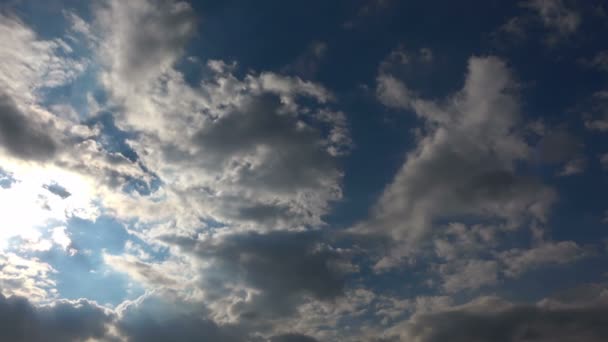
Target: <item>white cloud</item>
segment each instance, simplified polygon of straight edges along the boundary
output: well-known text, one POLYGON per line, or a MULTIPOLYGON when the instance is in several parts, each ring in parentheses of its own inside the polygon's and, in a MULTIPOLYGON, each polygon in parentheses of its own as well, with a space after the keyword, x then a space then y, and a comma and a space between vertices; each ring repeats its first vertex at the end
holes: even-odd
POLYGON ((35 258, 26 259, 14 253, 8 253, 0 252, 0 295, 7 296, 22 296, 36 302, 49 300, 51 298, 55 297, 54 290, 55 282, 51 279, 51 275, 56 271, 47 263, 35 258))
POLYGON ((71 81, 85 70, 88 62, 81 60, 59 56, 63 53, 70 54, 69 47, 61 39, 51 40, 39 40, 36 34, 17 18, 0 14, 0 35, 5 38, 0 43, 0 59, 2 63, 0 67, 0 84, 3 88, 3 92, 16 99, 17 103, 31 103, 36 102, 36 91, 46 87, 54 87, 71 81))

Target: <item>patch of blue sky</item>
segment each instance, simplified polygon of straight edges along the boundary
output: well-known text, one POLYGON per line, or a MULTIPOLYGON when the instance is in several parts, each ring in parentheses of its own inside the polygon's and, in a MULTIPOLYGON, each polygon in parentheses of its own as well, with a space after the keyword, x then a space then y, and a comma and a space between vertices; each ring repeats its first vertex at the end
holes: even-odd
POLYGON ((64 251, 52 250, 43 259, 55 268, 58 272, 52 275, 57 283, 57 289, 61 297, 72 299, 81 298, 89 298, 105 304, 117 305, 127 298, 134 298, 144 293, 143 288, 131 281, 127 275, 112 270, 103 260, 104 253, 116 255, 125 253, 125 243, 132 238, 122 224, 112 218, 103 216, 93 222, 76 218, 71 219, 67 225, 67 231, 72 241, 72 247, 79 251, 74 255, 70 255, 64 251))
POLYGON ((127 140, 136 138, 137 137, 136 133, 124 131, 117 127, 114 120, 114 114, 109 111, 102 111, 86 121, 87 125, 92 126, 97 125, 101 130, 101 136, 99 141, 107 152, 116 152, 121 154, 126 158, 135 163, 138 159, 137 153, 131 148, 127 142, 127 140))
POLYGON ((17 180, 13 178, 13 177, 12 173, 5 171, 4 170, 0 168, 0 188, 7 189, 11 187, 17 180))

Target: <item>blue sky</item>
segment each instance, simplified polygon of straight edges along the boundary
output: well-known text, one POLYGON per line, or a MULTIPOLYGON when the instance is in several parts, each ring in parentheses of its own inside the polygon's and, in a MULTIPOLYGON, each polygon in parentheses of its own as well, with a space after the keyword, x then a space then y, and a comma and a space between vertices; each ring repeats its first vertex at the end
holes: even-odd
POLYGON ((607 223, 608 147, 608 7, 601 1, 545 0, 455 2, 379 0, 285 2, 146 0, 44 1, 0 1, 0 317, 0 339, 14 341, 180 341, 283 342, 592 341, 608 340, 607 223))

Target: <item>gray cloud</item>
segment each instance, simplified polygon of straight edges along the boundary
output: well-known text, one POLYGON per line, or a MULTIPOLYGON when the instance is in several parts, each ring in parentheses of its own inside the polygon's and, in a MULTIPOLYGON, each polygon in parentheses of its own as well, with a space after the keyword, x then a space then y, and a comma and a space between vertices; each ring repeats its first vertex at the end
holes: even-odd
MULTIPOLYGON (((425 121, 426 129, 419 133, 416 148, 407 154, 405 163, 388 186, 373 210, 371 219, 356 228, 373 233, 386 232, 395 238, 405 240, 413 253, 420 245, 420 241, 431 236, 437 221, 463 217, 471 219, 498 219, 516 227, 530 219, 544 222, 547 209, 555 198, 553 190, 541 184, 538 180, 516 172, 515 163, 529 159, 531 150, 521 133, 519 103, 515 90, 516 86, 509 71, 504 62, 494 57, 480 58, 473 57, 469 61, 468 73, 462 90, 450 96, 444 101, 427 101, 413 95, 400 80, 392 77, 390 83, 378 81, 378 97, 381 102, 399 108, 409 108, 425 121)), ((408 248, 402 248, 400 253, 408 253, 408 248)))
POLYGON ((474 304, 464 307, 427 315, 418 316, 409 323, 401 337, 400 341, 435 342, 444 341, 467 342, 474 341, 513 342, 534 341, 573 342, 577 341, 598 342, 608 340, 608 306, 601 304, 594 304, 583 306, 518 305, 510 304, 490 299, 483 303, 474 304))
POLYGON ((45 342, 82 341, 91 338, 100 338, 105 337, 107 330, 106 325, 113 321, 113 315, 95 304, 83 299, 76 301, 57 301, 52 305, 35 307, 26 298, 14 296, 7 298, 0 294, 0 328, 3 340, 18 342, 45 342))
POLYGON ((303 188, 315 189, 323 185, 318 182, 327 177, 337 173, 334 162, 328 152, 321 149, 315 143, 321 140, 319 133, 315 128, 299 126, 296 117, 286 113, 281 113, 281 103, 278 96, 268 94, 249 99, 240 107, 206 126, 194 136, 195 143, 201 148, 200 156, 206 163, 217 164, 224 164, 236 157, 252 154, 261 149, 266 149, 274 152, 264 156, 264 161, 259 166, 245 165, 238 167, 237 176, 241 183, 249 187, 267 187, 280 191, 288 192, 303 188))
POLYGON ((580 140, 565 129, 561 128, 558 128, 545 134, 540 141, 538 145, 539 152, 541 157, 544 162, 553 163, 562 162, 576 157, 581 152, 583 145, 580 140))
POLYGON ((71 193, 65 189, 65 188, 58 184, 54 183, 51 184, 43 185, 43 188, 47 189, 50 192, 62 198, 63 199, 65 199, 71 196, 71 193))
POLYGON ((233 309, 235 314, 244 318, 256 318, 267 315, 274 316, 292 314, 295 306, 308 296, 321 300, 328 301, 343 295, 344 281, 344 272, 335 266, 344 256, 321 241, 319 233, 272 232, 265 234, 251 233, 235 234, 224 237, 200 241, 190 239, 164 238, 169 242, 180 246, 184 252, 192 253, 204 261, 211 262, 212 266, 201 271, 203 278, 203 287, 209 291, 217 291, 218 295, 225 296, 228 288, 220 288, 236 281, 259 291, 251 301, 238 304, 233 309))
POLYGON ((134 313, 129 312, 117 325, 122 333, 127 336, 130 342, 154 342, 177 341, 191 342, 200 341, 210 341, 233 342, 245 341, 242 337, 230 332, 230 330, 219 326, 212 320, 191 314, 184 314, 173 317, 158 317, 161 315, 153 315, 141 308, 141 311, 134 313))
POLYGON ((14 100, 7 94, 0 91, 0 144, 12 155, 22 159, 41 160, 50 159, 56 153, 57 145, 53 138, 46 133, 44 127, 28 118, 17 106, 14 100))
POLYGON ((112 68, 110 74, 106 75, 109 82, 123 82, 136 85, 156 77, 161 73, 171 68, 176 59, 182 55, 185 45, 194 35, 196 27, 196 18, 192 9, 188 3, 180 1, 150 0, 137 0, 126 3, 121 1, 108 1, 108 7, 98 13, 98 25, 101 25, 102 31, 109 39, 102 40, 102 47, 100 51, 102 60, 112 68))
POLYGON ((275 336, 270 339, 270 342, 318 342, 317 340, 309 336, 299 334, 295 334, 291 333, 287 334, 275 336))
MULTIPOLYGON (((333 100, 333 95, 321 85, 268 72, 257 73, 249 72, 241 79, 235 77, 236 63, 229 64, 221 61, 208 61, 209 72, 196 86, 186 83, 183 74, 173 66, 182 58, 186 44, 192 36, 196 21, 192 9, 185 2, 171 1, 138 0, 128 4, 114 0, 96 14, 96 24, 101 32, 97 52, 103 64, 103 84, 111 94, 110 101, 121 105, 115 114, 116 124, 122 131, 137 132, 138 138, 128 142, 142 164, 162 181, 167 205, 163 207, 167 219, 175 219, 183 229, 190 229, 209 219, 230 226, 262 230, 323 226, 321 216, 329 210, 329 202, 341 198, 342 174, 334 157, 347 153, 351 143, 344 114, 325 107, 333 100), (299 101, 302 96, 315 101, 299 101), (138 49, 141 44, 153 46, 138 49)), ((158 221, 158 217, 149 218, 150 209, 125 212, 142 220, 158 221)))

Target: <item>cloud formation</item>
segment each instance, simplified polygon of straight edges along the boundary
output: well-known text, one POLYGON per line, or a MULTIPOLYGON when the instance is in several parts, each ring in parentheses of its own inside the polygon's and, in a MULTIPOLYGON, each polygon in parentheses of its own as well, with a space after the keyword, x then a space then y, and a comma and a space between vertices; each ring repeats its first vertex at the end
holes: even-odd
POLYGON ((96 304, 83 299, 76 301, 57 301, 51 305, 36 307, 23 297, 12 296, 7 298, 0 294, 0 327, 3 339, 17 342, 60 341, 81 341, 89 339, 97 339, 105 337, 108 329, 107 325, 113 321, 113 315, 96 304))

